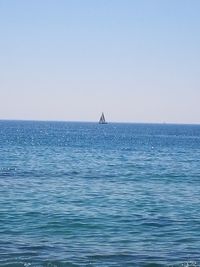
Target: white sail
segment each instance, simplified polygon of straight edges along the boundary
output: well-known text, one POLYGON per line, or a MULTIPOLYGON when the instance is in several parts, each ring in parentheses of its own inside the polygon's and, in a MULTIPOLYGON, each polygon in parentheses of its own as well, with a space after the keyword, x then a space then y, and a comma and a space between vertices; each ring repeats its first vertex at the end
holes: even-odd
POLYGON ((99 121, 99 124, 106 124, 107 123, 105 119, 105 118, 103 111, 99 121))

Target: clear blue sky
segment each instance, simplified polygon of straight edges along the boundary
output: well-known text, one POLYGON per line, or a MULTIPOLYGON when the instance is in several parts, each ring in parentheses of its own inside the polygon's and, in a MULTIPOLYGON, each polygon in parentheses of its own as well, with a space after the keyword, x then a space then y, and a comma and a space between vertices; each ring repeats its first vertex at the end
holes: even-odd
POLYGON ((0 0, 0 119, 68 120, 89 121, 97 121, 103 110, 108 121, 138 122, 200 123, 200 0, 194 0, 53 0, 0 0))

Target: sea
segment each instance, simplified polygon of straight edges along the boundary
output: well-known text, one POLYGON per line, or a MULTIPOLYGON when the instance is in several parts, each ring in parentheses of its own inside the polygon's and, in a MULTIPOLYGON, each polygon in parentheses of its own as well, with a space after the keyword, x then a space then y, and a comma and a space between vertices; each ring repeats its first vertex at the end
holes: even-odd
POLYGON ((200 125, 151 124, 121 123, 109 123, 101 126, 97 123, 73 122, 6 121, 0 121, 0 267, 70 267, 83 266, 98 267, 116 267, 120 266, 153 267, 174 266, 179 267, 200 266, 200 125))

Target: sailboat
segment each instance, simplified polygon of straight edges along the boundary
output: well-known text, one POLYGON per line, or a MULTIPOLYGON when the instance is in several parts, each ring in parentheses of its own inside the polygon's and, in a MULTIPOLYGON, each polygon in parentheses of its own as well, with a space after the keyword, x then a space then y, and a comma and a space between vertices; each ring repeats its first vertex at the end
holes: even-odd
POLYGON ((107 124, 106 120, 105 119, 105 118, 103 111, 99 121, 99 124, 107 124))

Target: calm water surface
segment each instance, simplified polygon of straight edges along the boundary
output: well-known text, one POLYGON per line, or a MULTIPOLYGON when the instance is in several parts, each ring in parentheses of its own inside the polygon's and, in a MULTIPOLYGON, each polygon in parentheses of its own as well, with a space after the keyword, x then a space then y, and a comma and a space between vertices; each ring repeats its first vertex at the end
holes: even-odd
POLYGON ((111 124, 101 125, 90 123, 44 122, 0 121, 0 266, 15 267, 24 267, 105 266, 143 266, 147 267, 160 266, 200 266, 200 126, 196 125, 111 124))

